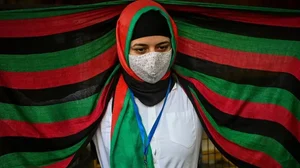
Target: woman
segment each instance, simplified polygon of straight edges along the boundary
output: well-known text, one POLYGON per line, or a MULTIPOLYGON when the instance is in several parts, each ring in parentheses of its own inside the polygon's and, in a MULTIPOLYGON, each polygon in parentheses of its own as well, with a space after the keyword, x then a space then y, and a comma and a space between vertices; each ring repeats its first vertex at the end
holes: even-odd
POLYGON ((201 141, 202 129, 200 122, 193 106, 181 86, 177 83, 176 78, 172 77, 171 69, 176 53, 176 45, 177 31, 175 23, 166 12, 164 8, 158 4, 152 1, 145 0, 134 2, 124 9, 117 23, 117 41, 118 55, 122 68, 122 73, 118 82, 114 96, 110 101, 103 119, 94 137, 94 141, 101 166, 105 168, 112 167, 126 167, 131 168, 138 167, 185 168, 197 167, 201 141), (119 98, 122 93, 126 94, 130 94, 130 100, 123 100, 119 98), (122 108, 120 115, 116 110, 122 108), (123 104, 128 101, 127 107, 123 104))

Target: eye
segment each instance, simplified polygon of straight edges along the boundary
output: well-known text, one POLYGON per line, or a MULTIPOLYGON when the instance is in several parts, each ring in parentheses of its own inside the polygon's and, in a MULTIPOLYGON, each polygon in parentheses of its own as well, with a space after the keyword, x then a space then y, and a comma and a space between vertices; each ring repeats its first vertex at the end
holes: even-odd
POLYGON ((144 52, 146 50, 143 48, 139 48, 141 49, 135 49, 135 51, 140 52, 144 52))
POLYGON ((159 52, 165 52, 169 47, 169 45, 163 45, 165 46, 160 46, 157 48, 159 52))
POLYGON ((137 52, 141 52, 139 53, 145 52, 145 49, 143 48, 139 48, 137 49, 133 49, 137 52))
POLYGON ((133 50, 137 53, 143 53, 147 50, 144 48, 137 48, 139 49, 135 49, 133 50))

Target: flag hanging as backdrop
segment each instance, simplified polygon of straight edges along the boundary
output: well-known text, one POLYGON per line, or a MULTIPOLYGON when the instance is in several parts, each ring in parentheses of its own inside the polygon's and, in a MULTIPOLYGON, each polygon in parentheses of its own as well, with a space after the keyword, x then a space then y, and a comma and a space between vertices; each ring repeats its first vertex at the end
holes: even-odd
MULTIPOLYGON (((294 10, 224 5, 182 1, 164 1, 160 1, 174 19, 178 27, 178 51, 173 71, 192 102, 207 134, 220 151, 232 162, 240 167, 276 167, 295 168, 300 167, 300 10, 294 10)), ((107 104, 116 88, 120 66, 118 62, 115 41, 115 29, 118 16, 129 1, 112 1, 86 5, 0 11, 0 168, 19 168, 32 166, 50 168, 59 168, 66 167, 75 160, 79 153, 90 141, 103 115, 107 104)))

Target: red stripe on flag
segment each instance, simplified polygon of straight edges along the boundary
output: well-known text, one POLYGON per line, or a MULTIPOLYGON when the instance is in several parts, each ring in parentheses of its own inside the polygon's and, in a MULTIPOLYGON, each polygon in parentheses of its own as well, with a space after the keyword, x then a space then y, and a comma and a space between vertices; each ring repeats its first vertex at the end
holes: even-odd
POLYGON ((206 117, 195 97, 193 95, 193 98, 196 103, 197 109, 200 115, 204 122, 206 127, 208 130, 210 134, 216 142, 222 149, 235 158, 256 166, 259 167, 266 167, 279 168, 282 166, 272 158, 266 154, 262 152, 256 151, 242 147, 226 139, 220 134, 215 130, 206 117))
POLYGON ((255 13, 255 11, 249 12, 245 11, 232 10, 222 9, 212 8, 208 8, 189 6, 182 6, 166 5, 166 9, 181 12, 186 12, 200 14, 212 17, 228 20, 241 22, 248 23, 264 25, 272 26, 291 27, 300 28, 300 16, 290 16, 280 15, 280 13, 277 15, 265 14, 259 13, 255 13))
MULTIPOLYGON (((0 137, 11 136, 33 137, 34 138, 55 138, 64 137, 75 134, 85 129, 95 122, 102 114, 106 103, 107 95, 110 85, 106 85, 100 97, 99 102, 98 100, 97 105, 90 115, 78 118, 52 123, 32 123, 20 121, 8 120, 0 120, 0 126, 1 130, 0 133, 0 137)), ((48 115, 51 116, 51 114, 48 115)))
POLYGON ((114 98, 113 111, 112 120, 111 133, 111 137, 113 136, 114 130, 115 127, 119 116, 124 104, 124 100, 125 100, 128 88, 127 84, 126 84, 123 76, 121 75, 118 82, 116 89, 115 95, 114 98))
POLYGON ((186 38, 180 37, 179 42, 178 40, 179 46, 178 51, 193 57, 209 61, 220 64, 223 64, 236 67, 248 69, 252 69, 269 71, 278 72, 283 72, 291 74, 300 80, 300 60, 294 57, 290 56, 280 56, 265 54, 253 53, 227 49, 199 42, 186 38))
POLYGON ((0 71, 1 76, 0 81, 0 86, 8 87, 15 89, 39 89, 55 87, 81 82, 91 78, 103 72, 114 65, 117 60, 116 51, 116 47, 114 46, 109 49, 100 55, 84 63, 64 68, 46 71, 38 72, 10 72, 0 71))
POLYGON ((29 37, 44 36, 61 33, 67 32, 79 29, 86 27, 105 21, 114 17, 115 16, 119 15, 124 7, 124 5, 119 5, 121 6, 107 7, 96 10, 89 11, 66 15, 52 17, 44 18, 31 19, 17 20, 0 20, 0 37, 11 37, 9 38, 18 37, 29 37))
POLYGON ((55 163, 47 166, 43 166, 43 168, 63 168, 67 167, 69 163, 70 163, 74 156, 74 155, 71 156, 65 159, 55 163))
POLYGON ((234 100, 220 95, 214 92, 202 83, 192 78, 185 78, 194 84, 195 86, 212 105, 221 111, 227 114, 233 115, 237 115, 242 117, 247 118, 263 120, 272 121, 280 124, 286 128, 290 132, 300 141, 300 123, 297 119, 293 114, 283 107, 273 104, 267 104, 259 103, 247 102, 240 100, 234 100))

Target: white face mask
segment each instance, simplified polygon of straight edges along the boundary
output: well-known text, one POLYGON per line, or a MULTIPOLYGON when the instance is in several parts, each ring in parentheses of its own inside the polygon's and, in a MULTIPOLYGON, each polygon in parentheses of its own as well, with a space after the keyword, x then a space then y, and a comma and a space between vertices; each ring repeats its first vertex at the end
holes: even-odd
POLYGON ((170 63, 172 55, 172 50, 169 50, 171 51, 160 53, 162 52, 150 52, 142 55, 136 56, 138 55, 129 55, 129 65, 130 67, 137 76, 146 82, 149 83, 153 84, 157 82, 167 73, 170 63))

